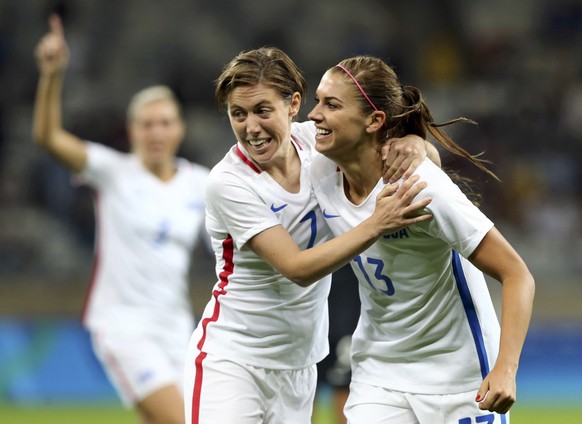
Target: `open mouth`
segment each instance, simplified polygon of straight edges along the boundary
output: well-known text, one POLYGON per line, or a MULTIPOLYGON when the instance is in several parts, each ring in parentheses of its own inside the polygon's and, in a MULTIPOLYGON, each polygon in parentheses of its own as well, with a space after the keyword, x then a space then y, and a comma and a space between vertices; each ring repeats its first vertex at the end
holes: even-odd
POLYGON ((266 138, 268 139, 261 139, 247 140, 247 141, 252 147, 256 148, 260 148, 266 146, 271 140, 271 138, 266 138))

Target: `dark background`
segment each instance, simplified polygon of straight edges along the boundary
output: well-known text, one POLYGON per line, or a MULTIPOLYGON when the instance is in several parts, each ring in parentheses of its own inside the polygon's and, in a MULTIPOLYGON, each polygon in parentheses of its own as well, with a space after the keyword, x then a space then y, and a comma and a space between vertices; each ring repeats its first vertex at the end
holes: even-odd
MULTIPOLYGON (((91 272, 94 224, 91 192, 72 186, 69 174, 33 144, 31 136, 32 109, 38 76, 32 52, 37 42, 47 29, 48 14, 55 9, 62 15, 72 57, 66 77, 63 102, 65 127, 79 136, 126 150, 125 108, 132 94, 147 85, 162 83, 174 88, 184 106, 189 131, 181 155, 211 167, 234 142, 228 122, 214 107, 212 82, 224 64, 240 51, 272 44, 288 52, 308 77, 310 92, 302 108, 303 119, 313 104, 313 92, 323 72, 343 57, 364 53, 377 55, 395 66, 404 84, 419 86, 437 122, 463 116, 479 121, 479 127, 461 126, 448 132, 471 153, 484 152, 502 183, 443 153, 444 163, 475 179, 483 198, 482 208, 523 256, 535 275, 538 289, 534 322, 581 322, 580 306, 582 259, 581 203, 582 105, 582 3, 572 0, 504 0, 482 1, 446 0, 357 0, 197 1, 79 0, 75 1, 1 0, 0 15, 0 316, 78 316, 91 272)), ((212 258, 200 248, 196 253, 192 282, 194 306, 199 314, 214 281, 212 258)))

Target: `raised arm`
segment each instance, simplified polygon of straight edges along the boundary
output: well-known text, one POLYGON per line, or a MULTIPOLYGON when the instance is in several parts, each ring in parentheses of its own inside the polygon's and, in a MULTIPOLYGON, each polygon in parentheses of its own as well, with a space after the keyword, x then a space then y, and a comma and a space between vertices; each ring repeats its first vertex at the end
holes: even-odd
POLYGON ((348 232, 327 242, 303 251, 299 248, 286 230, 280 225, 267 229, 249 240, 248 244, 251 249, 265 260, 274 268, 287 278, 304 287, 313 283, 341 267, 375 242, 379 236, 395 231, 409 225, 430 219, 431 215, 417 212, 430 203, 431 199, 427 197, 411 204, 412 199, 426 186, 426 182, 418 182, 419 176, 413 176, 402 184, 398 189, 396 185, 387 185, 377 197, 375 211, 370 217, 348 232))
POLYGON ((476 399, 481 409, 502 413, 507 412, 516 400, 516 376, 520 356, 530 321, 532 312, 535 288, 534 280, 526 265, 519 255, 497 229, 493 228, 484 238, 469 259, 481 270, 502 283, 502 301, 500 349, 495 365, 480 387, 476 399))
POLYGON ((64 32, 61 20, 57 15, 51 15, 49 22, 49 32, 45 34, 36 47, 35 54, 39 71, 39 79, 34 108, 33 127, 33 136, 36 143, 45 149, 72 171, 79 172, 85 167, 87 160, 87 155, 85 143, 77 137, 63 129, 61 114, 61 101, 63 77, 68 61, 68 48, 64 36, 64 32))

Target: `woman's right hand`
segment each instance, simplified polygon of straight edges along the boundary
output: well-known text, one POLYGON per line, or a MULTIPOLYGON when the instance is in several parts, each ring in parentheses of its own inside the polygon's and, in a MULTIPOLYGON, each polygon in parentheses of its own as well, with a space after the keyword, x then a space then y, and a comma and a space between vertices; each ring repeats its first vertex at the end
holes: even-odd
POLYGON ((394 232, 407 226, 428 220, 433 216, 424 208, 433 200, 428 196, 422 198, 413 202, 414 198, 428 185, 425 181, 419 181, 419 175, 413 175, 398 186, 398 184, 387 184, 377 196, 375 210, 370 218, 374 219, 378 228, 382 234, 386 234, 394 232))
POLYGON ((64 71, 68 63, 69 53, 67 44, 64 35, 64 31, 61 19, 58 15, 52 14, 49 19, 49 32, 44 35, 36 46, 35 55, 38 67, 41 75, 50 76, 64 71))

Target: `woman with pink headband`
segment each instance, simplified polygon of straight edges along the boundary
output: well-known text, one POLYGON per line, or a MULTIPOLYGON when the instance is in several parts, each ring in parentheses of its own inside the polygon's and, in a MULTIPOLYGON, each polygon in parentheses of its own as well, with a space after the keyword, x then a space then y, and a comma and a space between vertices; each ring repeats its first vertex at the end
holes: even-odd
MULTIPOLYGON (((349 423, 434 424, 509 423, 508 411, 516 399, 516 372, 532 312, 534 281, 525 263, 492 223, 461 191, 448 175, 426 158, 414 173, 429 184, 425 192, 434 200, 425 209, 433 214, 433 219, 412 225, 378 239, 350 262, 360 284, 361 316, 352 339, 352 379, 349 396, 344 411, 349 423), (483 273, 502 282, 502 320, 499 326, 483 273)), ((344 234, 374 211, 374 199, 383 188, 382 171, 384 165, 378 148, 386 138, 414 134, 425 138, 429 133, 448 150, 464 157, 489 174, 495 177, 483 164, 439 130, 418 90, 410 86, 402 87, 394 70, 381 60, 371 56, 359 56, 343 60, 324 74, 316 92, 316 105, 308 116, 317 125, 316 150, 323 154, 314 157, 309 171, 317 201, 330 218, 327 223, 336 237, 344 234)))

